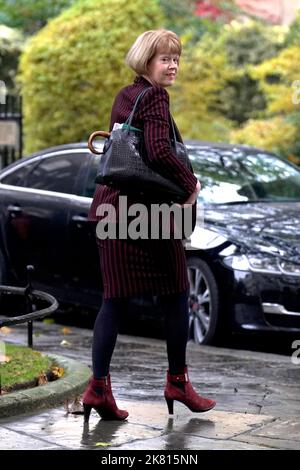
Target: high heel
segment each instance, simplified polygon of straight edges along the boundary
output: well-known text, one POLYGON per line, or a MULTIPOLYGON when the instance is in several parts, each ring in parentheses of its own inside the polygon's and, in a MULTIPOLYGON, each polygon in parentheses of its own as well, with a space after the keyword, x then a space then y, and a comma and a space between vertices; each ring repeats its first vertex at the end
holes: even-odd
POLYGON ((173 401, 176 400, 186 405, 191 411, 196 412, 203 412, 211 410, 217 404, 214 400, 207 398, 203 397, 196 392, 192 386, 189 380, 187 366, 182 374, 175 375, 171 375, 168 370, 167 377, 167 382, 165 388, 164 394, 167 404, 169 414, 173 414, 173 401))
POLYGON ((107 377, 103 377, 99 379, 91 378, 83 396, 84 420, 85 423, 88 423, 92 407, 94 408, 103 420, 125 420, 128 416, 128 412, 125 410, 120 410, 117 406, 114 397, 112 393, 111 386, 110 373, 107 377))
POLYGON ((168 409, 169 414, 173 414, 173 407, 174 401, 175 400, 171 399, 165 397, 168 409))
POLYGON ((83 403, 84 415, 84 422, 87 423, 89 422, 89 417, 91 412, 92 406, 90 405, 86 405, 88 404, 83 403))

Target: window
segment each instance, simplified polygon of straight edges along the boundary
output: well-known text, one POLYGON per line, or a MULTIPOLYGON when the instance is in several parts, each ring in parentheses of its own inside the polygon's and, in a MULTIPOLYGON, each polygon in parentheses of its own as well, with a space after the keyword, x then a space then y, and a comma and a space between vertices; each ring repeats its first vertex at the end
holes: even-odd
POLYGON ((4 184, 15 186, 19 186, 23 187, 26 186, 26 180, 27 176, 38 163, 38 160, 35 159, 33 162, 27 163, 22 164, 22 166, 17 166, 15 170, 14 170, 6 176, 2 178, 1 182, 4 184))
POLYGON ((27 176, 26 187, 63 193, 72 194, 76 194, 76 188, 75 184, 81 165, 86 154, 82 153, 61 153, 63 154, 47 157, 41 159, 39 163, 27 176))
POLYGON ((234 203, 260 201, 300 201, 300 172, 298 168, 272 154, 260 152, 235 149, 226 149, 190 146, 188 150, 195 173, 201 183, 201 190, 199 194, 199 202, 215 204, 222 203, 234 203))
POLYGON ((95 180, 99 164, 100 158, 100 156, 92 156, 91 158, 93 159, 90 165, 87 182, 84 191, 84 192, 83 196, 92 198, 94 194, 96 186, 95 180))

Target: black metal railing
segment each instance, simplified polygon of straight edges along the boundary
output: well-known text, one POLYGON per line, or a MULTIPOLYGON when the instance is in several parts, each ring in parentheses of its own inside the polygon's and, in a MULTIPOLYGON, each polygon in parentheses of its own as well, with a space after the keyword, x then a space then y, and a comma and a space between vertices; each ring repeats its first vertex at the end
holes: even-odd
POLYGON ((13 147, 4 146, 0 146, 0 169, 4 168, 10 164, 16 161, 21 158, 20 157, 19 152, 13 147))
POLYGON ((27 271, 28 283, 26 287, 19 287, 0 285, 0 295, 2 294, 12 296, 24 296, 26 304, 26 314, 7 318, 0 320, 0 327, 16 324, 27 323, 27 332, 28 346, 33 347, 33 320, 42 318, 53 313, 58 307, 58 301, 51 295, 42 291, 32 289, 32 281, 31 276, 34 270, 33 266, 27 266, 27 271), (36 310, 36 301, 42 301, 50 304, 45 308, 36 310))
POLYGON ((7 122, 12 121, 17 123, 18 134, 17 141, 12 145, 7 145, 0 143, 0 169, 12 163, 22 157, 23 149, 23 127, 22 104, 22 97, 18 95, 7 94, 5 97, 5 102, 0 104, 0 124, 7 122))

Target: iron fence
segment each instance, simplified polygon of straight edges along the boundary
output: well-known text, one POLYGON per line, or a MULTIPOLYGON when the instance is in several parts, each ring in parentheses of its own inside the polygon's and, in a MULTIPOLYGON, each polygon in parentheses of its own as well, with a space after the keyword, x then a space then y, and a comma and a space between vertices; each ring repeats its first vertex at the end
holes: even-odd
POLYGON ((31 275, 33 271, 33 266, 27 266, 27 270, 28 282, 26 287, 19 287, 0 285, 0 295, 17 296, 22 296, 25 298, 27 314, 7 318, 0 320, 0 327, 16 324, 27 323, 27 332, 28 346, 33 347, 33 320, 42 318, 49 315, 58 309, 58 301, 51 295, 42 291, 37 290, 33 290, 32 285, 31 275), (36 310, 36 301, 43 301, 48 303, 48 307, 36 310))
POLYGON ((0 169, 6 166, 22 157, 23 149, 23 127, 22 104, 22 96, 14 95, 6 94, 4 102, 0 103, 0 169))

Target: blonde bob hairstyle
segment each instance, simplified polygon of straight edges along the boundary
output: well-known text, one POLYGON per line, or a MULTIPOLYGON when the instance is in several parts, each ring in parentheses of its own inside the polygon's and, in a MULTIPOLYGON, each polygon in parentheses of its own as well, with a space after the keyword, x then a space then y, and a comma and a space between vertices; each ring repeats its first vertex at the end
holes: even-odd
POLYGON ((165 29, 160 29, 156 30, 152 30, 142 33, 136 40, 128 52, 125 60, 127 65, 135 71, 137 75, 143 75, 147 73, 147 67, 152 58, 158 53, 168 53, 181 55, 182 47, 179 37, 173 32, 165 29))

